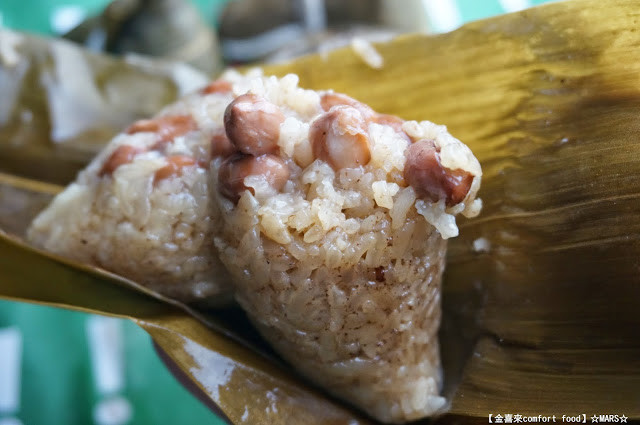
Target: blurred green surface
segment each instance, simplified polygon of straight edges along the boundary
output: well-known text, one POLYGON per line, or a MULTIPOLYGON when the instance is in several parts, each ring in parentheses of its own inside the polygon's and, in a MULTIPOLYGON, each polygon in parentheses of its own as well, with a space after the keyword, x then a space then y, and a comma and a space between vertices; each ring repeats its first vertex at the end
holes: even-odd
MULTIPOLYGON (((53 29, 52 22, 57 11, 73 8, 80 11, 87 16, 100 12, 110 0, 86 0, 78 1, 50 0, 0 0, 0 15, 2 24, 11 28, 44 34, 53 34, 57 32, 53 29)), ((533 6, 549 2, 548 0, 507 1, 490 0, 455 0, 461 22, 467 22, 500 14, 505 12, 505 5, 524 5, 533 6)), ((197 6, 205 20, 215 26, 219 15, 224 5, 228 0, 191 0, 197 6)))
MULTIPOLYGON (((92 370, 92 364, 96 359, 91 358, 86 328, 89 315, 70 311, 15 302, 0 301, 0 329, 17 326, 22 336, 21 370, 19 383, 20 393, 20 404, 17 412, 0 412, 0 422, 3 417, 17 417, 24 424, 63 424, 68 425, 93 423, 93 407, 103 398, 98 390, 92 370)), ((166 369, 153 350, 149 336, 130 321, 118 320, 123 345, 124 387, 119 394, 133 405, 131 425, 200 423, 223 424, 206 407, 190 395, 187 390, 180 386, 166 369)), ((2 368, 4 363, 0 358, 0 377, 5 376, 2 368)))
MULTIPOLYGON (((85 16, 98 14, 111 0, 84 0, 80 1, 48 0, 0 0, 0 13, 2 25, 14 29, 43 34, 57 34, 54 23, 59 13, 66 13, 70 14, 81 13, 85 16)), ((192 0, 196 5, 207 22, 215 25, 217 17, 227 0, 192 0)))
POLYGON ((505 5, 510 4, 514 5, 521 4, 529 6, 534 6, 549 2, 549 0, 529 0, 524 2, 516 1, 483 0, 482 0, 456 0, 461 17, 462 22, 467 22, 482 19, 501 14, 505 12, 505 5))

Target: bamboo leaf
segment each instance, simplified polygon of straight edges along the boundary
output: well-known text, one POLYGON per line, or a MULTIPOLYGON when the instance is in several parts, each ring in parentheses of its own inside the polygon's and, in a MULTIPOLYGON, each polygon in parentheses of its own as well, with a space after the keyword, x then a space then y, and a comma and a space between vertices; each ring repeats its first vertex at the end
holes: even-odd
POLYGON ((206 83, 204 75, 184 64, 155 60, 139 56, 128 56, 122 59, 93 53, 67 41, 47 39, 0 29, 0 166, 2 171, 62 184, 70 182, 78 171, 121 129, 135 120, 155 114, 159 109, 184 94, 206 83))
MULTIPOLYGON (((533 415, 618 413, 640 419, 640 339, 636 336, 640 325, 640 262, 640 145, 636 141, 640 123, 640 35, 636 34, 638 10, 636 1, 572 0, 470 24, 452 33, 433 37, 414 34, 377 46, 386 63, 382 70, 370 69, 349 49, 264 68, 268 74, 298 73, 303 86, 347 92, 381 111, 412 119, 426 119, 447 125, 452 134, 466 142, 480 159, 485 173, 480 194, 486 204, 479 218, 460 223, 461 236, 451 241, 444 288, 444 314, 441 338, 445 370, 445 393, 451 401, 451 414, 482 418, 496 411, 533 415)), ((160 303, 128 286, 113 285, 85 269, 37 252, 3 234, 0 238, 0 296, 25 299, 134 317, 234 422, 240 422, 246 406, 254 423, 349 423, 355 414, 323 398, 284 369, 242 344, 250 339, 240 325, 219 312, 195 319, 192 311, 160 303), (205 347, 199 359, 229 359, 230 379, 213 381, 192 354, 205 347), (35 265, 62 269, 59 279, 69 287, 63 294, 45 286, 52 274, 38 275, 35 265), (269 415, 265 397, 270 388, 286 388, 274 404, 281 414, 269 415), (111 305, 105 296, 126 298, 133 294, 130 303, 111 305), (90 291, 86 300, 68 293, 72 288, 90 291)), ((25 225, 11 220, 14 231, 25 225)))

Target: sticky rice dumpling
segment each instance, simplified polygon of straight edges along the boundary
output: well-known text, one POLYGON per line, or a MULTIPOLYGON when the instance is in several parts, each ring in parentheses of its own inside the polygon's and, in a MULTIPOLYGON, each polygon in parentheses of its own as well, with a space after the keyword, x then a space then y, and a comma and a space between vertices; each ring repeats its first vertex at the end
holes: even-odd
POLYGON ((330 91, 318 92, 299 88, 297 76, 265 77, 258 72, 242 75, 229 71, 208 87, 163 110, 155 119, 136 123, 114 141, 34 222, 29 236, 44 248, 103 266, 179 298, 212 297, 229 290, 267 341, 300 372, 328 390, 384 422, 404 422, 432 414, 446 404, 439 394, 442 380, 437 333, 440 321, 440 288, 448 239, 457 235, 456 214, 472 217, 479 213, 480 165, 469 149, 440 126, 427 122, 408 121, 378 112, 348 96, 330 91))

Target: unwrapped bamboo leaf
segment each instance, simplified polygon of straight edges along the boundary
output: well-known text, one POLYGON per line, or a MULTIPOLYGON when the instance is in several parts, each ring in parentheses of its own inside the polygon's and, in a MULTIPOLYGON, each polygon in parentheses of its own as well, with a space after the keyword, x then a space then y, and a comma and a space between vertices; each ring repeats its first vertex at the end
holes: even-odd
POLYGON ((71 181, 79 170, 116 134, 125 126, 137 119, 155 114, 160 108, 180 96, 204 84, 207 79, 204 75, 184 64, 159 61, 133 55, 120 59, 90 52, 66 41, 47 39, 0 29, 0 166, 3 171, 65 184, 71 181))
MULTIPOLYGON (((638 10, 636 1, 599 2, 594 0, 573 0, 470 24, 452 33, 435 37, 407 36, 377 47, 386 62, 382 70, 369 69, 351 50, 336 51, 325 58, 314 56, 266 69, 266 73, 298 73, 303 87, 347 92, 383 112, 446 124, 452 133, 470 146, 483 165, 484 174, 480 195, 486 204, 480 217, 460 223, 461 236, 451 241, 443 295, 444 313, 441 337, 445 372, 445 393, 451 401, 450 413, 480 418, 496 412, 530 415, 621 414, 640 419, 640 316, 636 313, 640 306, 640 144, 636 143, 640 110, 640 35, 636 34, 638 10)), ((208 331, 191 318, 167 315, 155 326, 139 321, 182 368, 209 393, 231 420, 238 423, 247 408, 253 423, 285 423, 309 410, 304 423, 349 423, 349 412, 324 399, 310 397, 299 381, 294 385, 285 371, 254 360, 253 354, 233 340, 208 331), (261 371, 242 380, 208 382, 182 342, 188 340, 235 360, 239 368, 261 371), (272 415, 258 398, 268 386, 292 388, 282 406, 276 396, 274 404, 282 415, 272 415), (256 376, 262 376, 269 384, 251 387, 256 376), (318 409, 337 416, 317 415, 318 409)), ((41 302, 54 302, 38 294, 55 292, 33 277, 20 281, 23 286, 34 285, 28 296, 41 302)), ((232 336, 239 330, 219 316, 217 323, 232 336)), ((18 272, 3 261, 0 266, 3 276, 18 272)), ((35 261, 43 256, 23 247, 32 254, 15 254, 35 261)), ((0 295, 13 296, 1 281, 0 295)), ((107 313, 95 302, 91 308, 107 313)))

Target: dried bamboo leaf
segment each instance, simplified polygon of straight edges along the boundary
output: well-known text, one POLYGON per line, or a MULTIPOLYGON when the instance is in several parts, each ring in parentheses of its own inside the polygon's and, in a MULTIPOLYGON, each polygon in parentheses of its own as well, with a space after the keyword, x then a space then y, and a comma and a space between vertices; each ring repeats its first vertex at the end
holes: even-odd
POLYGON ((0 170, 25 176, 65 184, 72 180, 77 172, 90 160, 101 147, 124 127, 136 119, 149 116, 181 95, 205 83, 205 76, 184 64, 152 60, 141 56, 129 56, 123 59, 92 53, 66 41, 45 39, 0 29, 0 148, 0 170))
MULTIPOLYGON (((461 223, 461 237, 452 240, 444 286, 444 319, 442 335, 446 388, 453 414, 479 418, 496 411, 535 415, 617 413, 640 419, 640 339, 636 336, 640 323, 640 283, 638 278, 640 246, 640 146, 635 140, 639 125, 634 119, 640 111, 640 35, 636 35, 637 3, 630 0, 604 4, 594 0, 573 0, 470 24, 455 32, 435 37, 407 36, 377 47, 386 61, 383 70, 368 69, 349 49, 332 53, 326 59, 316 56, 265 69, 270 74, 298 73, 305 87, 342 90, 388 113, 447 124, 451 132, 471 146, 486 171, 481 195, 486 205, 480 218, 461 223)), ((206 388, 230 419, 237 423, 247 407, 254 422, 283 423, 294 418, 307 423, 349 423, 349 413, 319 400, 305 401, 305 387, 294 385, 285 371, 273 372, 267 360, 254 361, 253 352, 206 329, 194 319, 179 314, 158 315, 155 323, 131 312, 199 386, 206 388), (233 370, 260 370, 216 387, 189 354, 190 343, 209 348, 212 354, 234 359, 233 370), (293 389, 274 404, 282 415, 268 415, 263 392, 276 387, 293 389), (332 417, 317 415, 313 405, 332 417)), ((79 299, 60 297, 42 285, 43 276, 25 276, 19 297, 1 281, 0 296, 82 306, 79 299)), ((20 272, 15 264, 32 264, 51 259, 23 246, 31 254, 16 253, 13 261, 0 260, 3 277, 20 272)), ((234 336, 235 325, 220 317, 216 323, 234 336)), ((94 299, 90 308, 104 312, 105 307, 94 299)), ((0 235, 1 248, 8 238, 0 235)))

